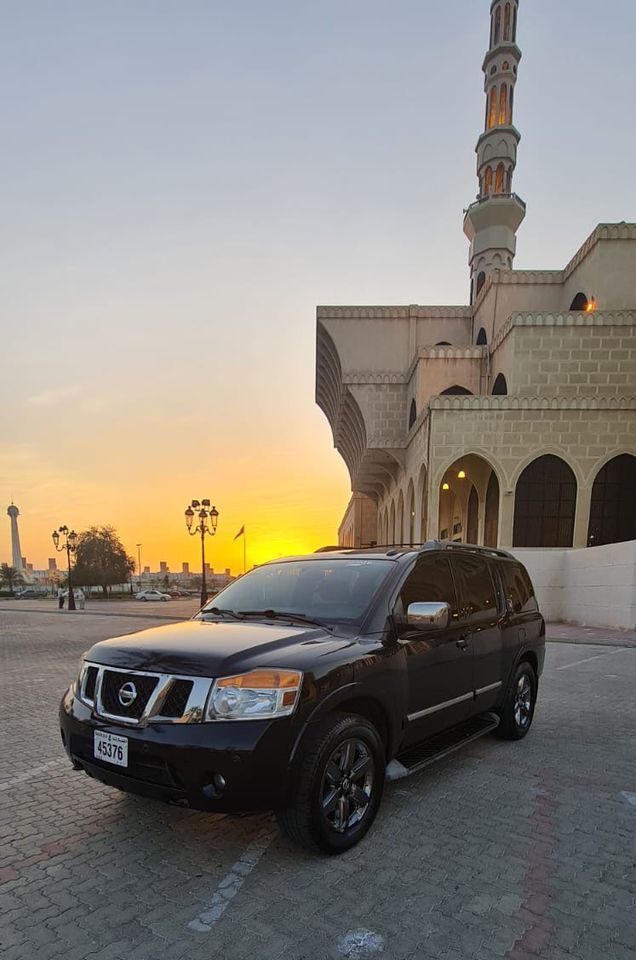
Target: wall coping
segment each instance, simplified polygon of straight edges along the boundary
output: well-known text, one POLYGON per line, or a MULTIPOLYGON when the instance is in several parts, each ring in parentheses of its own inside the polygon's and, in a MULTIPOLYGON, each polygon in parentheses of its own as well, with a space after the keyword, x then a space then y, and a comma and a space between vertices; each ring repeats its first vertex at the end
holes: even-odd
POLYGON ((472 319, 473 309, 469 306, 436 306, 402 305, 395 306, 385 305, 375 306, 317 306, 317 320, 334 318, 362 319, 472 319))
POLYGON ((494 351, 515 327, 593 327, 632 326, 636 325, 636 309, 610 312, 595 311, 591 313, 566 312, 558 313, 513 313, 501 327, 491 344, 491 350, 494 351))
POLYGON ((522 396, 509 395, 507 396, 440 396, 429 398, 428 405, 431 410, 636 410, 636 396, 616 397, 577 397, 573 398, 522 396))

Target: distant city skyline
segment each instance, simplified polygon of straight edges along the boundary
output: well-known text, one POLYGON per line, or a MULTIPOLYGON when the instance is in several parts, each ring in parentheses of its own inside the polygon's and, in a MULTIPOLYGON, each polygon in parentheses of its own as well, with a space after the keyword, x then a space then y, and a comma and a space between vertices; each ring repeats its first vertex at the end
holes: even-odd
MULTIPOLYGON (((475 194, 474 138, 484 119, 481 73, 489 0, 434 5, 408 0, 391 7, 379 0, 295 4, 291 0, 135 3, 14 5, 4 13, 0 75, 4 89, 16 91, 5 110, 2 173, 4 360, 1 381, 0 502, 19 502, 23 551, 36 569, 46 569, 54 527, 112 524, 133 558, 142 542, 142 563, 200 566, 197 542, 187 537, 182 511, 193 496, 209 496, 220 512, 217 536, 206 547, 213 568, 242 570, 242 545, 233 536, 247 525, 247 565, 333 543, 350 492, 347 472, 314 399, 315 305, 320 304, 467 303, 468 244, 462 233, 462 209, 475 194)), ((636 217, 636 186, 631 170, 636 134, 626 112, 636 76, 633 46, 636 10, 629 0, 616 0, 609 11, 588 0, 567 4, 525 0, 520 8, 524 55, 515 113, 524 138, 514 183, 529 205, 515 260, 519 270, 562 264, 598 223, 636 217)), ((0 529, 0 558, 11 558, 8 523, 0 529)))

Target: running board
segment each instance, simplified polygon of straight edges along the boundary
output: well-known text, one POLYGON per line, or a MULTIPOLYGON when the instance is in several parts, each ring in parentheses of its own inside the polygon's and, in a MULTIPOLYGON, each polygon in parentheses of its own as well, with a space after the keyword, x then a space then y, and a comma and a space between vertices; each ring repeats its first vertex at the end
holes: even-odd
POLYGON ((411 775, 457 751, 466 745, 499 727, 499 717, 493 713, 487 713, 471 719, 462 724, 406 749, 390 762, 386 768, 386 781, 396 781, 411 775))

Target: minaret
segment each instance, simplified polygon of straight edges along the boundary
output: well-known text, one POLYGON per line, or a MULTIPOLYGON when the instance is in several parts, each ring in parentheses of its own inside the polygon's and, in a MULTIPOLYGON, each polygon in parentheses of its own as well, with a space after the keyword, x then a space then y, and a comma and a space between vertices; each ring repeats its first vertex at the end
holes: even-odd
POLYGON ((19 509, 13 503, 7 508, 7 513, 11 519, 12 562, 12 566, 18 571, 22 573, 24 570, 20 545, 18 523, 19 509))
POLYGON ((513 123, 514 92, 521 52, 516 43, 518 8, 518 0, 495 0, 491 4, 490 45, 483 64, 486 97, 485 128, 477 143, 477 172, 479 184, 478 200, 467 209, 464 221, 464 231, 470 241, 471 303, 475 301, 488 276, 496 269, 511 270, 516 250, 516 233, 525 216, 525 203, 513 193, 512 184, 520 135, 513 123))

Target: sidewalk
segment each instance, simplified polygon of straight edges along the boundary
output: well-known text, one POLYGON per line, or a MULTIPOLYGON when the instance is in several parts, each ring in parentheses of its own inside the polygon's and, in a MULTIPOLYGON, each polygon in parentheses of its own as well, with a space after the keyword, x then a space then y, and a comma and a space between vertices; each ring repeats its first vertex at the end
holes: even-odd
POLYGON ((636 630, 619 630, 606 628, 590 627, 561 623, 548 623, 546 629, 546 637, 548 641, 554 642, 589 645, 629 647, 636 647, 636 630))

